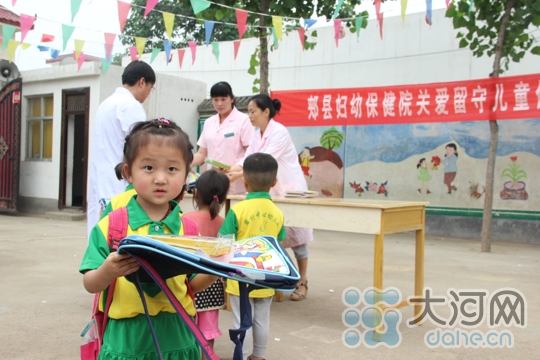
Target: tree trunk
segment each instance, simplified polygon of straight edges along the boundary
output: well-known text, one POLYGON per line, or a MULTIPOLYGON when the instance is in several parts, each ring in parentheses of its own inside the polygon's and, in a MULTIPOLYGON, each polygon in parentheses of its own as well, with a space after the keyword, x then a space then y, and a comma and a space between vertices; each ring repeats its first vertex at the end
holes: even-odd
MULTIPOLYGON (((260 78, 260 93, 269 95, 268 86, 269 65, 268 62, 268 48, 267 29, 263 26, 265 26, 265 20, 266 16, 260 16, 260 26, 259 30, 260 46, 260 70, 259 74, 260 78)), ((266 14, 268 13, 270 0, 261 0, 260 12, 266 14)))
MULTIPOLYGON (((491 252, 491 236, 492 214, 492 210, 494 187, 494 174, 496 157, 498 142, 498 125, 496 120, 490 120, 490 142, 486 178, 485 197, 481 236, 481 252, 491 252)), ((491 77, 498 78, 500 71, 500 63, 502 55, 505 34, 514 0, 509 0, 506 5, 505 12, 503 16, 501 26, 499 32, 497 45, 493 67, 493 71, 491 77)))

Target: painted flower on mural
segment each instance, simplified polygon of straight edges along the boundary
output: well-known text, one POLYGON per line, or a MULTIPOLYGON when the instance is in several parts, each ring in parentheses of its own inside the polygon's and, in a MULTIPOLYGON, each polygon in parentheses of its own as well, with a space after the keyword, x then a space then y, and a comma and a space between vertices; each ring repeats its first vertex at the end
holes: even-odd
MULTIPOLYGON (((388 181, 383 182, 379 185, 375 182, 370 182, 366 181, 366 185, 364 186, 364 190, 368 192, 371 192, 377 194, 381 194, 383 195, 388 196, 387 185, 388 181)), ((350 185, 353 187, 353 185, 360 185, 355 183, 350 185)))
POLYGON ((362 194, 364 191, 361 185, 361 183, 358 183, 358 184, 354 181, 355 182, 351 183, 349 181, 350 187, 354 189, 356 194, 360 197, 362 196, 362 194))
POLYGON ((380 185, 378 191, 379 194, 384 194, 387 198, 388 194, 387 189, 386 190, 387 182, 389 181, 386 181, 380 185))
POLYGON ((438 170, 438 166, 440 165, 441 161, 440 157, 438 156, 432 156, 431 160, 432 166, 432 170, 438 170))
POLYGON ((512 162, 516 162, 517 160, 517 156, 511 156, 510 158, 512 162))
POLYGON ((507 177, 511 180, 513 184, 517 184, 519 180, 527 177, 527 175, 525 171, 519 168, 521 166, 516 163, 517 159, 517 156, 511 156, 510 158, 511 162, 503 171, 501 177, 507 177))
POLYGON ((525 189, 526 185, 524 181, 519 181, 528 177, 526 173, 517 162, 518 156, 510 156, 511 161, 503 171, 501 177, 505 178, 509 178, 511 180, 504 183, 504 187, 500 194, 501 198, 504 200, 528 200, 528 194, 525 189))
POLYGON ((377 189, 378 189, 377 183, 371 183, 366 181, 366 186, 364 187, 366 191, 377 193, 377 189))

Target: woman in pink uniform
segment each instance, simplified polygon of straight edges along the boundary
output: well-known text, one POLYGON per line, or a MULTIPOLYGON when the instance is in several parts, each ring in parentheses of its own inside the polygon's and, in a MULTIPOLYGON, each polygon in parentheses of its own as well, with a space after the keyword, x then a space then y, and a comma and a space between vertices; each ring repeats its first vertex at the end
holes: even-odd
MULTIPOLYGON (((235 100, 231 86, 226 82, 219 82, 212 86, 210 93, 213 105, 218 114, 207 119, 204 124, 203 131, 197 143, 199 150, 195 155, 191 165, 192 167, 203 164, 206 158, 212 159, 228 165, 233 165, 243 158, 250 141, 254 132, 254 129, 247 115, 236 109, 234 102, 235 100)), ((232 182, 229 190, 229 194, 243 194, 246 192, 242 180, 238 179, 237 181, 232 182)))
MULTIPOLYGON (((277 184, 270 191, 271 196, 285 196, 286 190, 309 190, 298 160, 298 155, 289 133, 283 125, 272 119, 282 106, 278 99, 272 99, 267 95, 260 94, 252 97, 248 104, 248 112, 252 125, 258 128, 252 137, 244 157, 235 163, 228 173, 232 182, 243 176, 243 163, 245 158, 253 153, 260 152, 272 155, 278 162, 277 184)), ((313 229, 290 227, 286 227, 287 237, 282 243, 284 247, 291 247, 295 255, 298 264, 298 268, 301 278, 296 289, 291 295, 291 300, 298 301, 305 299, 308 289, 307 273, 308 255, 307 243, 313 241, 313 229)))

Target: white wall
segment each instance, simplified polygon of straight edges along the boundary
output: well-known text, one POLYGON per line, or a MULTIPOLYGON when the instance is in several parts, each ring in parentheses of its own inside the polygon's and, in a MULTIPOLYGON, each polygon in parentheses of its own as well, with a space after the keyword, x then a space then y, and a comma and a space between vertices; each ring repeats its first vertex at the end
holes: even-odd
MULTIPOLYGON (((271 90, 365 87, 451 81, 488 77, 491 71, 493 58, 475 58, 469 49, 459 49, 451 19, 444 18, 445 10, 435 10, 433 14, 433 26, 428 26, 425 21, 425 13, 408 14, 403 27, 400 17, 384 18, 383 41, 379 35, 379 28, 376 20, 370 20, 367 29, 361 29, 360 42, 347 29, 345 38, 341 39, 336 49, 333 26, 319 29, 318 43, 313 51, 300 51, 301 47, 297 31, 284 36, 278 50, 269 53, 271 90)), ((208 84, 208 90, 215 83, 222 80, 230 82, 236 95, 250 95, 254 76, 247 74, 250 57, 258 43, 258 39, 251 38, 242 40, 237 58, 234 62, 233 42, 221 42, 219 64, 212 53, 212 47, 198 46, 196 62, 191 65, 191 50, 186 50, 182 68, 179 68, 177 51, 173 50, 173 61, 166 67, 164 53, 160 54, 151 65, 158 72, 204 81, 208 84)), ((507 76, 540 72, 540 57, 528 54, 520 63, 512 64, 507 76)), ((142 60, 149 62, 150 54, 144 54, 142 60)), ((129 58, 123 58, 124 64, 129 63, 129 58)))

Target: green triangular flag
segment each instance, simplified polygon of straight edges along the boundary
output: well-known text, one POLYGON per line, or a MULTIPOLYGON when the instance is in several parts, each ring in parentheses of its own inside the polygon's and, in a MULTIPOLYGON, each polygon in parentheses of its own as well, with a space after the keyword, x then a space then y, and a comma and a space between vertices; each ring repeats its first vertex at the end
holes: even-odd
POLYGON ((213 50, 213 52, 215 56, 218 63, 219 65, 219 42, 213 42, 211 43, 213 50))
POLYGON ((273 49, 278 49, 279 47, 279 41, 277 36, 276 29, 274 28, 272 28, 272 33, 274 42, 272 46, 273 49))
POLYGON ((74 26, 73 26, 62 24, 62 29, 63 47, 63 51, 65 51, 69 38, 71 37, 75 28, 74 26))
POLYGON ((154 61, 157 56, 161 51, 161 49, 159 48, 154 48, 156 49, 152 49, 151 59, 150 60, 150 64, 154 61))
POLYGON ((344 0, 339 0, 335 8, 334 13, 332 17, 332 20, 336 19, 342 6, 344 0))
POLYGON ((355 19, 355 23, 357 38, 357 42, 359 42, 360 31, 363 23, 363 17, 360 17, 355 19))
POLYGON ((468 9, 469 16, 470 14, 474 4, 474 0, 470 0, 469 11, 468 9))
POLYGON ((9 40, 11 40, 16 30, 16 27, 10 25, 4 24, 2 24, 2 28, 3 40, 2 50, 6 50, 9 40))
POLYGON ((71 0, 71 12, 72 18, 71 22, 73 22, 74 18, 78 12, 79 11, 82 0, 71 0))
POLYGON ((210 7, 211 3, 205 0, 190 0, 194 13, 197 14, 205 10, 209 7, 210 7))
POLYGON ((101 59, 101 74, 104 75, 108 70, 110 66, 111 62, 110 60, 105 59, 101 59))

